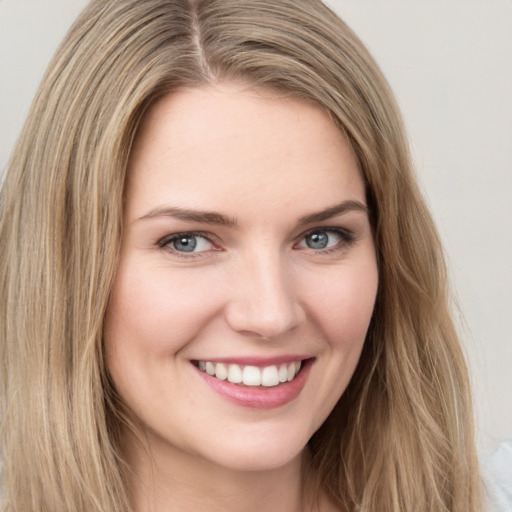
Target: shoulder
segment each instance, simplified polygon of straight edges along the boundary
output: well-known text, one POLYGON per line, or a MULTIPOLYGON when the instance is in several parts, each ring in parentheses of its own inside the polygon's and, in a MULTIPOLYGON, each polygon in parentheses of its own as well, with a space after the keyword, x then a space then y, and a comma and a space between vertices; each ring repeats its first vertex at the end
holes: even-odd
POLYGON ((485 488, 485 495, 489 512, 512 512, 512 439, 500 443, 496 450, 492 453, 482 458, 482 471, 485 488))

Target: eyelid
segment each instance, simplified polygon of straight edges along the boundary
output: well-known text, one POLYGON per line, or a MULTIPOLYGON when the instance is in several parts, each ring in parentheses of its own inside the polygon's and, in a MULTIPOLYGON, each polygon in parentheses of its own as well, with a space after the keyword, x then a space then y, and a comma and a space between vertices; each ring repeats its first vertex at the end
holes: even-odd
POLYGON ((209 233, 198 231, 181 231, 166 235, 158 239, 157 244, 162 247, 166 245, 170 242, 182 237, 188 236, 192 236, 201 237, 211 241, 211 236, 209 233))
POLYGON ((209 250, 194 252, 177 251, 168 245, 181 237, 187 237, 185 236, 203 238, 214 246, 213 251, 220 250, 214 240, 215 236, 210 233, 201 231, 181 231, 167 235, 159 239, 156 243, 157 246, 162 249, 167 249, 168 253, 181 258, 197 258, 211 251, 209 250))
POLYGON ((299 235, 298 239, 301 239, 311 234, 321 232, 329 232, 339 234, 347 238, 355 238, 354 232, 350 229, 338 226, 326 225, 328 226, 318 226, 309 229, 299 235))
MULTIPOLYGON (((209 232, 199 231, 181 231, 166 235, 158 239, 155 244, 161 249, 167 248, 167 252, 173 256, 181 258, 199 258, 211 252, 222 250, 216 240, 216 236, 209 232), (172 242, 184 236, 198 237, 203 238, 213 245, 213 249, 195 252, 179 251, 167 246, 172 242)), ((349 229, 336 226, 320 226, 309 229, 298 236, 293 248, 309 250, 317 254, 326 254, 346 249, 357 240, 355 233, 349 229), (322 249, 315 249, 298 245, 304 242, 305 238, 314 233, 331 233, 341 238, 339 242, 333 246, 322 249)))
POLYGON ((308 247, 301 247, 299 248, 309 249, 314 252, 325 254, 329 252, 343 249, 353 244, 357 239, 355 233, 349 229, 336 226, 320 226, 308 230, 299 236, 294 247, 296 247, 305 240, 306 237, 315 233, 332 233, 340 237, 341 239, 340 243, 336 244, 335 246, 322 249, 312 249, 308 247))

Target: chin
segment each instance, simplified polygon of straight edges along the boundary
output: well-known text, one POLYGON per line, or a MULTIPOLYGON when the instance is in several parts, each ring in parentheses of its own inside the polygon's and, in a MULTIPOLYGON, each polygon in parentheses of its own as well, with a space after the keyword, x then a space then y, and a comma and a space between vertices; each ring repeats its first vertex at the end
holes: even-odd
POLYGON ((234 440, 232 436, 228 444, 221 446, 212 455, 212 460, 229 469, 240 471, 252 471, 257 472, 274 470, 293 463, 300 459, 305 449, 310 436, 288 429, 285 434, 257 433, 251 436, 241 436, 234 440))
POLYGON ((227 453, 217 456, 212 460, 216 465, 221 466, 229 470, 243 472, 263 472, 277 470, 293 463, 300 459, 305 448, 303 445, 300 449, 290 450, 283 450, 263 451, 261 448, 251 449, 241 452, 239 451, 227 453))

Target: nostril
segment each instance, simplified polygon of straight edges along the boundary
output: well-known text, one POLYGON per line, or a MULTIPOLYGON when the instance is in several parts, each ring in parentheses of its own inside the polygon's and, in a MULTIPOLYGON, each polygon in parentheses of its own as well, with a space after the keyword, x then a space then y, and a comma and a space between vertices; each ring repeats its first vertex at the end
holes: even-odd
POLYGON ((295 329, 301 322, 302 315, 297 311, 295 306, 291 304, 283 308, 274 306, 272 310, 268 310, 268 305, 263 308, 245 306, 242 304, 231 304, 226 313, 226 318, 229 325, 233 330, 240 334, 264 340, 273 340, 295 329))

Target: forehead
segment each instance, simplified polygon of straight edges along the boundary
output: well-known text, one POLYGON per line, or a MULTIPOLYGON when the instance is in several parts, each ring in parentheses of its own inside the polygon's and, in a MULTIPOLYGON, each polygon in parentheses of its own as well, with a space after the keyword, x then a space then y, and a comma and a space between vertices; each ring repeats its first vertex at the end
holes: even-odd
POLYGON ((268 208, 272 202, 290 204, 307 201, 312 209, 348 198, 364 201, 364 188, 357 162, 351 147, 342 133, 324 110, 314 104, 267 90, 261 90, 230 84, 180 90, 164 97, 154 104, 144 119, 136 138, 130 161, 127 194, 129 208, 139 210, 155 206, 155 203, 178 202, 177 206, 189 206, 189 203, 213 210, 235 208, 268 208))

